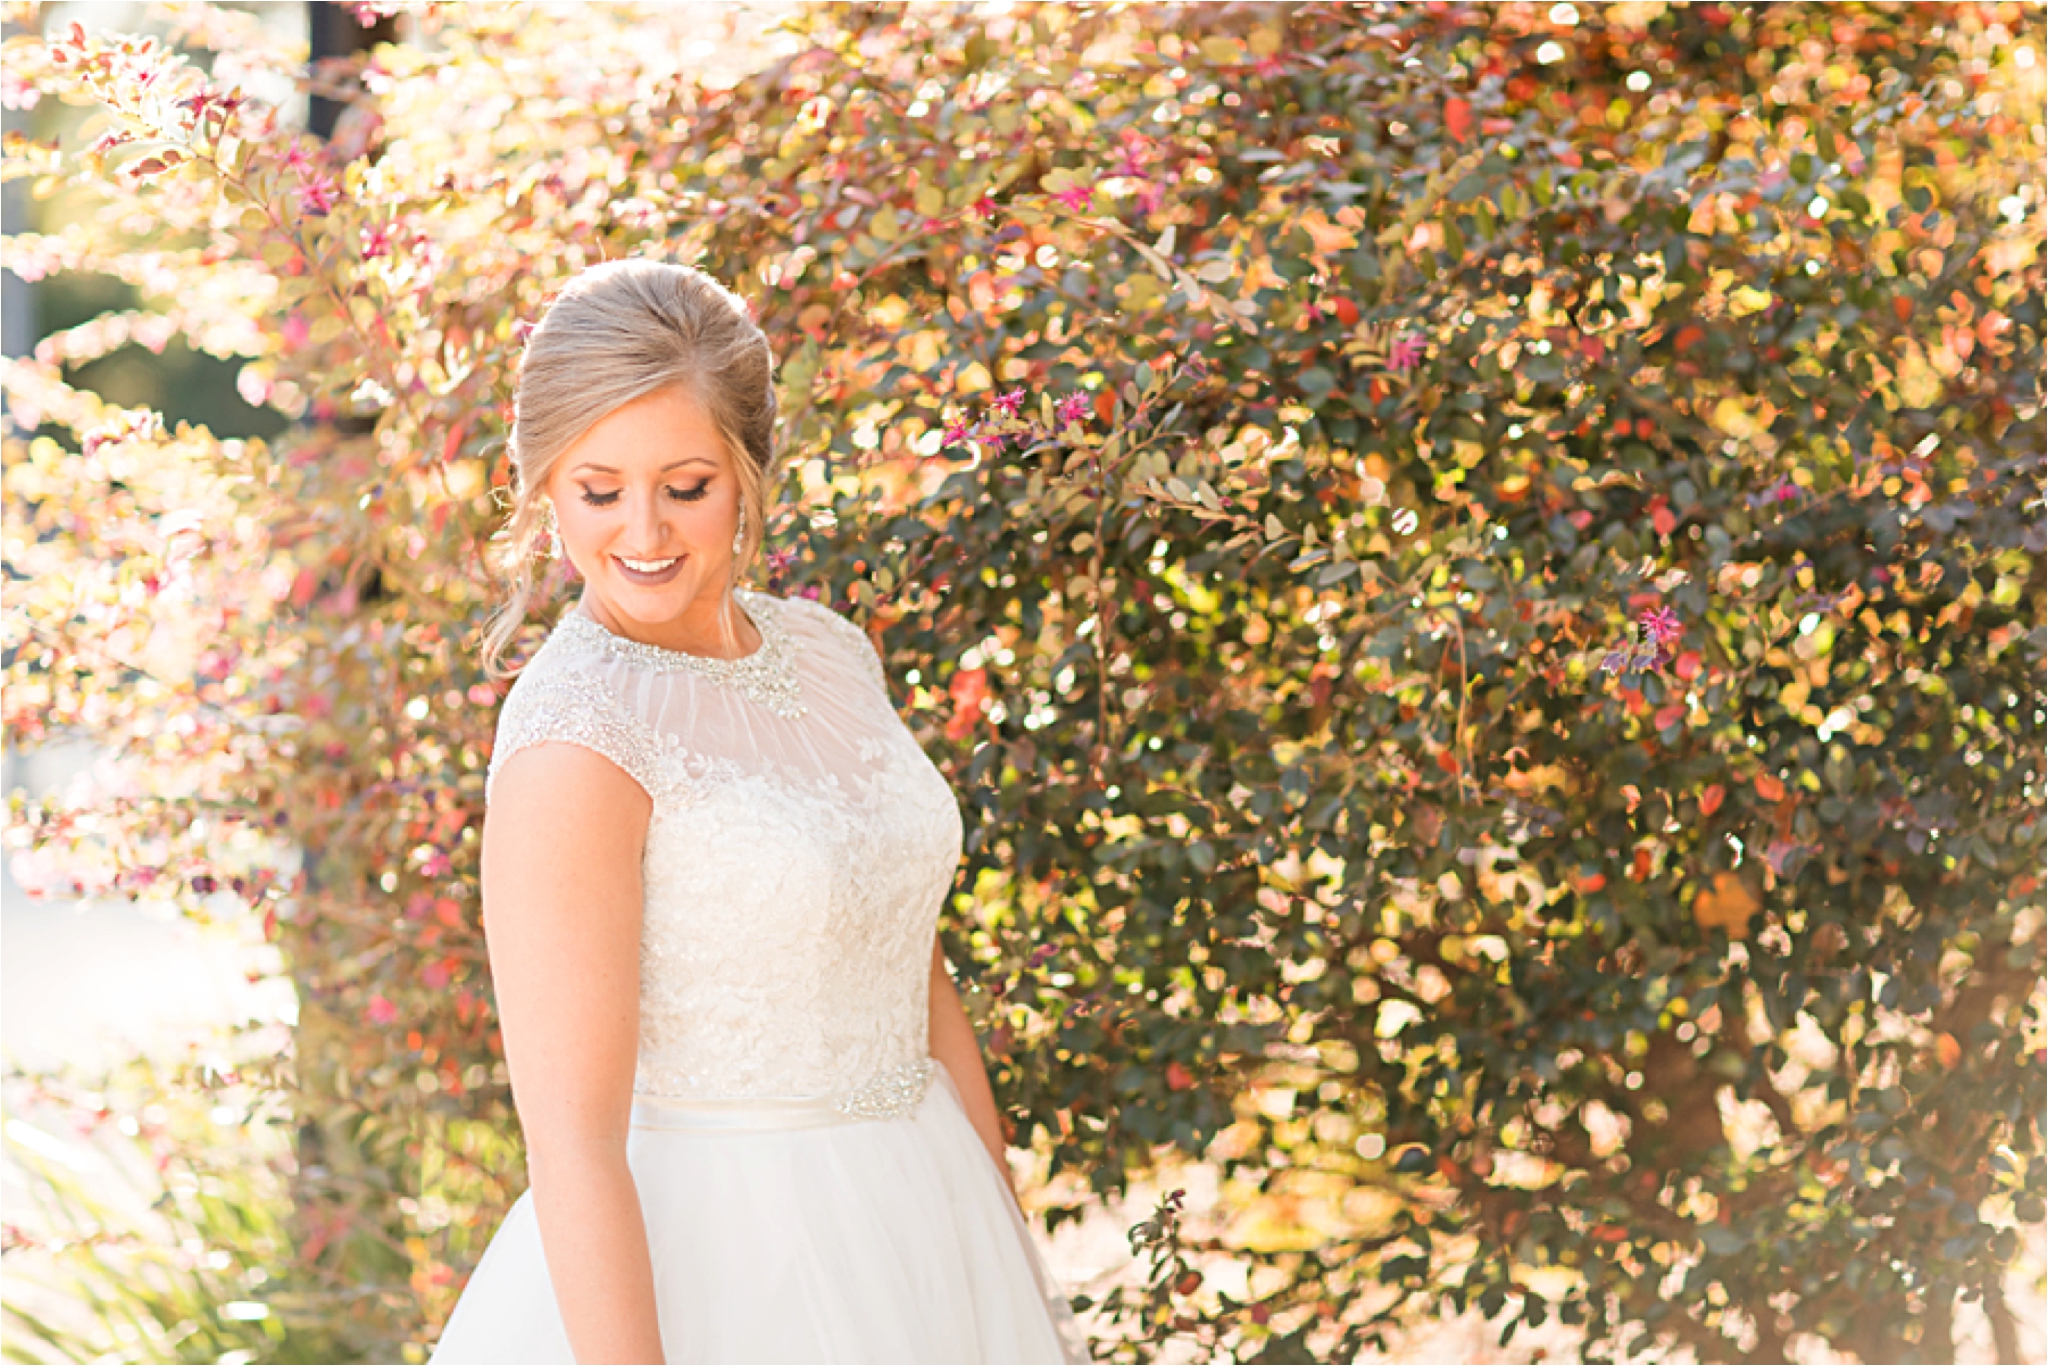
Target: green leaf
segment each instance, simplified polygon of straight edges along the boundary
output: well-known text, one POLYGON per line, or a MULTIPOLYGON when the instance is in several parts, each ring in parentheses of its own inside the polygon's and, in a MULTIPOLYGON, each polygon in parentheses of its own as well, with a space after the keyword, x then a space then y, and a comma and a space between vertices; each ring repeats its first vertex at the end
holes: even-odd
POLYGON ((1351 561, 1341 561, 1324 565, 1315 576, 1313 582, 1320 587, 1326 587, 1351 577, 1358 572, 1358 563, 1351 561))

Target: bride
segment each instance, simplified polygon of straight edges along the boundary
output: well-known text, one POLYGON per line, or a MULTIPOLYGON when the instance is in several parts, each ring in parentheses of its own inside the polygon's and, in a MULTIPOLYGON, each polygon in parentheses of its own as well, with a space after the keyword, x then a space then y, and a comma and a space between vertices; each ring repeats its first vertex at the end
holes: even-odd
POLYGON ((734 294, 694 267, 628 258, 585 269, 564 288, 527 340, 510 440, 519 490, 508 533, 517 557, 514 593, 485 639, 490 671, 526 616, 542 536, 580 572, 584 589, 519 675, 502 708, 486 777, 482 864, 484 925, 514 1101, 526 1139, 530 1182, 486 1247, 441 1336, 431 1362, 1078 1362, 1090 1356, 1071 1309, 1041 1259, 1011 1187, 1002 1132, 979 1049, 934 934, 964 834, 956 797, 895 713, 879 658, 862 630, 824 604, 735 586, 765 522, 776 406, 769 343, 734 294))

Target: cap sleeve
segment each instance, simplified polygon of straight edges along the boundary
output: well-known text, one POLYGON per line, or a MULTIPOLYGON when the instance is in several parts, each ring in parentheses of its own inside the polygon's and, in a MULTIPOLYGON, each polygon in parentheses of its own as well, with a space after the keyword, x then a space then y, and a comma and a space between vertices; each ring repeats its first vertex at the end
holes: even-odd
POLYGON ((801 596, 791 596, 781 600, 800 615, 818 621, 828 636, 833 639, 852 657, 856 659, 864 675, 887 697, 889 691, 885 670, 881 659, 871 639, 863 629, 825 603, 801 596))
POLYGON ((659 742, 654 733, 622 709, 613 693, 595 673, 577 667, 537 668, 538 659, 516 681, 500 711, 486 775, 485 800, 487 807, 493 782, 506 760, 523 749, 552 740, 580 745, 614 762, 659 804, 664 792, 659 742))

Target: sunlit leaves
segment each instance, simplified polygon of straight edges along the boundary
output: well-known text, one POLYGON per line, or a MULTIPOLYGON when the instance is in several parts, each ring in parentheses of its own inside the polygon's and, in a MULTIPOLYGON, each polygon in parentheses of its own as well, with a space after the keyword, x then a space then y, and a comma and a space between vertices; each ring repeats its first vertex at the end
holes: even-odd
MULTIPOLYGON (((2014 116, 1926 102, 2000 39, 1910 11, 1841 16, 1793 6, 1509 9, 1151 11, 1031 6, 976 10, 799 11, 778 85, 716 90, 655 68, 671 15, 604 7, 420 12, 438 42, 379 53, 377 143, 329 154, 253 124, 166 167, 145 185, 106 181, 118 212, 210 235, 205 250, 134 249, 97 221, 13 243, 28 270, 104 270, 150 286, 179 328, 249 360, 244 391, 298 418, 353 414, 376 430, 238 449, 164 433, 16 368, 8 397, 43 409, 66 444, 8 461, 37 631, 9 674, 9 721, 227 717, 216 770, 250 812, 285 812, 325 879, 272 922, 313 999, 307 1046, 368 1110, 514 1128, 495 1059, 475 923, 473 819, 496 691, 477 678, 468 635, 498 591, 484 561, 522 326, 582 262, 641 251, 700 262, 748 295, 782 358, 785 469, 770 585, 829 598, 876 630, 918 736, 962 797, 969 856, 944 918, 952 962, 979 983, 998 1096, 1065 1185, 1059 1218, 1176 1146, 1225 1168, 1216 1230, 1161 1211, 1140 1240, 1159 1273, 1100 1317, 1119 1360, 1185 1334, 1198 1354, 1353 1359, 1393 1323, 1448 1306, 1585 1327, 1589 1354, 1770 1355, 1795 1332, 1877 1360, 1920 1349, 1928 1284, 1998 1291, 1994 1220, 2041 1203, 2039 1027, 2024 986, 2040 969, 2041 713, 2040 256, 2015 217, 2030 146, 2014 116), (81 642, 136 641, 153 593, 239 609, 167 695, 85 662, 81 642), (1189 1246, 1212 1231, 1257 1277, 1237 1298, 1189 1246), (1921 1210, 1961 1211, 1937 1240, 1921 1210)), ((387 1286, 415 1318, 505 1193, 471 1171, 454 1220, 387 1286)), ((51 340, 49 364, 159 334, 113 317, 51 340)), ((400 1134, 369 1153, 405 1181, 420 1169, 400 1134)), ((9 148, 21 175, 57 175, 46 152, 9 148)), ((85 182, 151 150, 110 143, 85 182)), ((77 79, 24 65, 55 95, 77 79)))

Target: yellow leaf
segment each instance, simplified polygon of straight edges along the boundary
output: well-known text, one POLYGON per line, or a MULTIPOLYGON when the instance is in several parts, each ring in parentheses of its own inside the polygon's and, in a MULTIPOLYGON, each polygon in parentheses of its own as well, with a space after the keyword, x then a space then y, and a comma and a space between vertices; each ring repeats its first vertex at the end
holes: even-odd
POLYGON ((1811 686, 1806 677, 1797 677, 1782 690, 1778 698, 1779 703, 1788 713, 1797 715, 1806 704, 1810 692, 1811 686))
POLYGON ((1330 254, 1356 247, 1357 239, 1354 233, 1331 222, 1319 208, 1302 215, 1297 224, 1311 239, 1318 254, 1330 254))
POLYGON ((1694 897, 1693 912, 1697 923, 1704 929, 1724 928, 1731 939, 1746 939, 1748 922, 1760 907, 1760 901, 1741 877, 1729 870, 1714 873, 1712 890, 1703 889, 1694 897))

